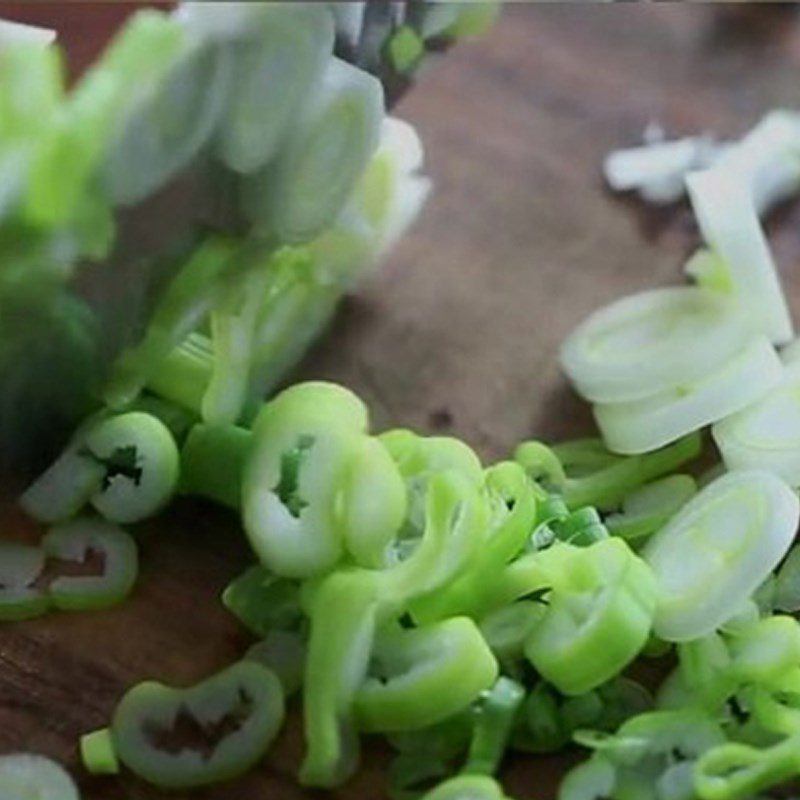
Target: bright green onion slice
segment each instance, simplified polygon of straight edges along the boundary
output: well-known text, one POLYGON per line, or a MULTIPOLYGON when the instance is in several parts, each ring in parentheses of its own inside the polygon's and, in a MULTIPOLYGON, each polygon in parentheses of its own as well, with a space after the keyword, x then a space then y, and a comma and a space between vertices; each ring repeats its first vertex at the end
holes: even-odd
POLYGON ((735 471, 727 474, 705 487, 660 531, 649 540, 642 554, 654 571, 659 587, 660 596, 654 623, 655 634, 669 641, 685 641, 708 634, 724 622, 755 590, 786 553, 796 532, 800 513, 800 503, 796 495, 779 479, 768 473, 756 471, 735 471))
POLYGON ((300 589, 296 583, 273 575, 260 566, 256 565, 249 568, 226 587, 222 594, 222 602, 226 609, 231 613, 252 633, 263 638, 276 629, 295 629, 299 627, 302 617, 300 605, 300 589))
POLYGON ((91 456, 106 466, 104 485, 91 497, 91 503, 102 516, 114 522, 127 523, 138 521, 154 514, 168 502, 177 488, 180 458, 177 446, 170 432, 160 420, 141 412, 130 412, 104 420, 89 431, 85 439, 85 447, 91 456))
POLYGON ((738 411, 759 400, 782 381, 783 368, 773 348, 763 336, 754 340, 726 364, 707 375, 690 382, 679 384, 652 396, 633 402, 598 405, 594 407, 594 415, 609 450, 625 454, 637 454, 654 450, 738 411))
POLYGON ((792 486, 800 486, 800 364, 795 363, 786 367, 781 385, 757 402, 715 424, 712 429, 712 434, 728 469, 763 469, 773 472, 792 486))
POLYGON ((294 133, 275 164, 250 179, 245 188, 245 204, 253 222, 264 229, 280 243, 292 244, 310 241, 332 223, 363 173, 377 146, 383 112, 383 94, 380 82, 368 74, 336 58, 332 58, 299 119, 294 133))
POLYGON ((47 592, 50 603, 57 609, 72 611, 80 611, 106 608, 118 603, 130 594, 138 575, 138 556, 136 544, 132 537, 114 525, 98 519, 81 518, 53 527, 42 540, 42 548, 49 558, 82 563, 91 552, 99 553, 103 560, 103 570, 100 575, 64 576, 56 578, 49 584, 47 592))
POLYGON ((687 185, 697 220, 706 243, 730 270, 734 297, 741 307, 741 315, 755 331, 767 335, 774 344, 783 344, 793 339, 793 326, 774 262, 751 196, 740 175, 718 168, 708 170, 687 176, 687 185))
POLYGON ((637 540, 648 536, 658 530, 696 494, 697 490, 696 482, 691 476, 678 474, 666 477, 648 484, 625 497, 622 502, 622 512, 605 517, 605 524, 611 533, 628 540, 637 540))
POLYGON ((93 775, 110 775, 119 773, 119 763, 114 749, 113 740, 109 729, 102 729, 83 735, 80 740, 79 746, 82 762, 88 772, 93 775))
POLYGON ((415 629, 388 631, 377 638, 373 655, 377 676, 369 676, 356 693, 354 709, 359 729, 366 731, 395 731, 412 730, 441 722, 466 707, 490 687, 497 678, 497 663, 474 622, 466 617, 454 617, 443 622, 415 629))
MULTIPOLYGON (((275 155, 291 133, 291 124, 305 98, 312 92, 333 52, 334 34, 332 15, 320 4, 309 3, 295 4, 272 3, 268 4, 247 4, 250 12, 236 41, 236 64, 224 122, 220 131, 217 149, 222 160, 233 170, 247 174, 265 166, 275 155)), ((213 11, 217 16, 231 14, 229 9, 207 9, 205 4, 187 4, 191 18, 213 11)))
POLYGON ((46 593, 34 587, 34 583, 44 570, 46 554, 39 548, 6 541, 0 541, 0 621, 15 621, 41 616, 48 608, 48 599, 46 593))
POLYGON ((40 755, 25 753, 0 754, 0 797, 16 800, 80 800, 76 786, 70 777, 62 767, 51 760, 40 755))
POLYGON ((652 290, 624 298, 592 314, 563 343, 560 354, 562 367, 579 393, 591 402, 604 403, 635 401, 669 388, 698 379, 725 364, 743 347, 748 335, 747 325, 737 314, 736 306, 727 299, 692 287, 672 287, 652 290))

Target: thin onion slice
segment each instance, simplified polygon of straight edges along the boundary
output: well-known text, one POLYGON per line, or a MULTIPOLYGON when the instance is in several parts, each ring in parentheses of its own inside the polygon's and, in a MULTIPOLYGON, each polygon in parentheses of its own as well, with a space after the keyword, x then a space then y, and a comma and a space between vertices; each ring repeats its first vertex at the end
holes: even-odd
POLYGON ((781 382, 783 375, 783 367, 774 349, 763 336, 753 340, 742 352, 720 368, 694 381, 677 383, 670 388, 646 398, 632 402, 595 405, 594 415, 608 450, 623 454, 638 454, 654 450, 739 411, 760 399, 781 382))
POLYGON ((708 485, 685 506, 671 521, 648 542, 642 554, 656 575, 661 593, 654 622, 656 636, 668 641, 686 641, 709 634, 724 622, 755 590, 781 560, 791 545, 800 519, 800 503, 796 494, 780 479, 767 472, 749 470, 730 472, 708 485))
POLYGON ((669 287, 644 292, 624 298, 592 314, 564 342, 560 355, 562 367, 580 394, 593 402, 620 402, 637 400, 675 385, 698 378, 723 364, 740 351, 749 336, 746 324, 737 312, 736 306, 723 296, 692 287, 669 287))
POLYGON ((704 239, 711 249, 728 266, 734 295, 742 308, 742 316, 749 320, 755 331, 766 334, 775 345, 785 343, 793 339, 793 325, 774 262, 750 192, 742 177, 734 172, 714 168, 687 176, 687 185, 693 208, 704 239))

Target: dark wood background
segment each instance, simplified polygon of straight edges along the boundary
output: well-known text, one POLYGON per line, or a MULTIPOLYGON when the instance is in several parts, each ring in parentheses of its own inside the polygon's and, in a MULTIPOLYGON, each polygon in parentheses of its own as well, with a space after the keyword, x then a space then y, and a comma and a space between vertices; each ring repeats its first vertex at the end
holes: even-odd
MULTIPOLYGON (((679 280, 682 260, 696 242, 696 231, 684 206, 657 212, 604 192, 599 167, 608 149, 636 142, 648 120, 659 120, 674 134, 708 130, 727 136, 741 135, 766 110, 777 105, 797 106, 800 95, 800 29, 791 7, 760 6, 733 20, 710 6, 666 4, 576 5, 512 4, 486 40, 459 47, 428 69, 398 112, 420 127, 437 190, 423 219, 383 266, 341 310, 330 333, 300 368, 297 377, 339 380, 359 391, 373 407, 376 428, 399 425, 463 436, 488 459, 503 457, 516 442, 530 436, 562 437, 592 430, 589 415, 565 387, 556 367, 556 348, 563 337, 588 311, 622 294, 679 280)), ((124 688, 147 677, 177 684, 193 682, 238 657, 248 642, 217 601, 220 590, 249 560, 234 517, 206 505, 179 502, 162 519, 142 527, 142 577, 133 599, 118 610, 4 626, 0 632, 0 751, 34 750, 64 761, 79 778, 86 800, 158 800, 163 796, 127 778, 87 780, 77 765, 75 743, 82 732, 104 725, 124 688)), ((62 29, 76 67, 97 52, 105 34, 130 8, 122 4, 0 4, 0 15, 49 21, 62 29)), ((296 716, 262 768, 236 783, 191 796, 208 800, 296 799, 317 795, 297 787, 293 777, 302 747, 296 716)), ((772 215, 769 226, 777 258, 796 308, 800 307, 800 213, 789 207, 772 215)), ((508 792, 521 800, 552 799, 563 761, 518 758, 506 770, 508 792)), ((372 744, 358 779, 335 795, 342 798, 383 798, 385 752, 372 744)), ((38 534, 10 505, 3 517, 5 530, 38 534)))

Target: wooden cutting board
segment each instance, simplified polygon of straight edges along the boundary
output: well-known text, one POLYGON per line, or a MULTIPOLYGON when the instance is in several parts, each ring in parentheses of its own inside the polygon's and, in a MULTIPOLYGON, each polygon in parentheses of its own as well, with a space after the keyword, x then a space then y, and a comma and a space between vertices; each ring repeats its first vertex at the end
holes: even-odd
MULTIPOLYGON (((557 344, 588 311, 625 293, 681 280, 680 265, 698 238, 685 206, 657 212, 605 193, 599 167, 608 149, 636 142, 649 120, 658 120, 673 134, 710 130, 724 137, 739 135, 772 106, 800 106, 800 32, 792 8, 757 8, 740 24, 725 22, 711 6, 654 4, 584 5, 514 4, 485 41, 460 47, 429 69, 398 112, 420 127, 437 190, 424 217, 384 266, 343 307, 330 333, 300 368, 296 377, 339 380, 361 393, 373 409, 376 428, 402 426, 463 436, 488 460, 503 457, 516 442, 530 436, 561 437, 591 432, 590 415, 565 387, 556 365, 557 344)), ((148 677, 176 684, 193 682, 240 656, 248 641, 217 601, 221 588, 249 562, 235 516, 201 503, 181 502, 141 530, 142 576, 134 598, 117 611, 82 615, 60 615, 0 629, 0 752, 20 749, 41 752, 64 762, 79 776, 75 744, 81 733, 103 725, 126 687, 148 677)), ((298 788, 293 777, 303 748, 297 713, 263 767, 237 782, 190 796, 207 800, 296 799, 318 795, 298 788)), ((77 64, 89 57, 126 7, 102 5, 0 4, 0 13, 60 23, 77 64)), ((800 313, 800 209, 791 206, 770 217, 770 234, 795 310, 800 313)), ((566 759, 514 758, 505 773, 509 793, 520 800, 551 799, 566 759)), ((335 797, 383 799, 386 751, 368 743, 364 770, 335 797)), ((162 795, 126 777, 81 781, 85 800, 161 800, 162 795)), ((6 530, 32 527, 10 506, 3 518, 6 530)))

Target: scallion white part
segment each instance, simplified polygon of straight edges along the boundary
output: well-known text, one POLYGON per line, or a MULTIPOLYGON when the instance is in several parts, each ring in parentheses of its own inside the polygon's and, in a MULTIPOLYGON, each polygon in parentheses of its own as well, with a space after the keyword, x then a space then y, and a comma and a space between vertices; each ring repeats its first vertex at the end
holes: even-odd
POLYGON ((721 366, 741 350, 749 336, 746 323, 727 297, 691 287, 671 287, 648 291, 624 298, 592 314, 563 343, 560 355, 562 367, 580 394, 593 402, 624 402, 637 400, 679 384, 699 379, 721 366))
POLYGON ((335 220, 365 169, 377 146, 384 113, 383 87, 375 77, 337 58, 332 58, 307 105, 300 115, 295 130, 274 165, 252 176, 244 187, 244 205, 253 223, 282 243, 302 243, 311 240, 335 220))
POLYGON ((323 4, 305 3, 244 3, 250 10, 247 28, 236 44, 234 75, 228 102, 219 136, 218 153, 227 166, 240 173, 251 173, 264 166, 278 151, 302 103, 318 81, 333 52, 334 38, 333 18, 323 4))
POLYGON ((782 480, 767 472, 748 470, 730 472, 707 486, 688 503, 665 527, 650 539, 642 554, 653 570, 659 585, 660 595, 654 622, 655 634, 666 641, 686 641, 710 634, 737 610, 777 565, 790 547, 800 521, 800 503, 797 496, 782 480))
POLYGON ((795 361, 786 367, 782 384, 759 401, 715 424, 712 429, 712 434, 728 469, 757 468, 773 472, 794 487, 800 486, 800 362, 795 361))
MULTIPOLYGON (((594 415, 607 447, 614 452, 625 454, 638 454, 654 450, 739 411, 759 400, 780 383, 783 377, 783 367, 774 349, 764 337, 758 337, 745 347, 741 353, 716 370, 693 381, 678 383, 649 397, 630 402, 603 404, 594 406, 594 415)), ((687 354, 691 358, 691 348, 687 354)))
POLYGON ((709 247, 727 266, 730 272, 733 294, 742 307, 742 315, 749 320, 755 330, 765 334, 776 344, 786 343, 793 338, 793 325, 774 262, 752 198, 744 181, 736 174, 717 167, 688 175, 687 185, 697 220, 704 239, 709 247))
POLYGON ((0 49, 15 44, 31 44, 45 46, 52 44, 56 40, 57 34, 55 30, 43 27, 30 25, 8 20, 0 19, 0 49))

